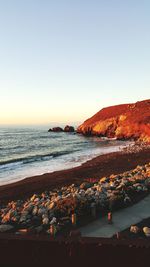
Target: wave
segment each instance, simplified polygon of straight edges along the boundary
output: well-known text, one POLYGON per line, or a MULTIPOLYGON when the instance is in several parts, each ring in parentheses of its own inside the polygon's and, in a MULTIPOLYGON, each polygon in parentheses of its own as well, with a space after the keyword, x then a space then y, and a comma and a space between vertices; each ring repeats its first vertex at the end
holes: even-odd
POLYGON ((47 160, 68 154, 72 153, 72 150, 67 150, 63 151, 57 152, 47 154, 43 154, 30 156, 25 157, 15 158, 9 160, 3 161, 0 162, 0 166, 2 166, 8 164, 17 163, 17 162, 19 163, 26 164, 39 161, 47 160))

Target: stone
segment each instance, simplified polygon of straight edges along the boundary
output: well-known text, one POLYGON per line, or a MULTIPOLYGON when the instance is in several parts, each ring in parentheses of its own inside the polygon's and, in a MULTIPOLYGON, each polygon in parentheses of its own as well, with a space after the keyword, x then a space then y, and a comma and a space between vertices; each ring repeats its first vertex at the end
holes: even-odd
POLYGON ((148 227, 143 227, 143 231, 146 236, 149 237, 150 237, 150 228, 148 227))
POLYGON ((80 189, 88 189, 90 186, 91 185, 87 182, 83 182, 80 186, 80 189))
MULTIPOLYGON (((71 224, 71 214, 77 214, 79 223, 81 216, 87 215, 95 217, 95 210, 105 210, 109 208, 111 210, 121 208, 133 202, 133 197, 137 195, 139 191, 145 192, 149 189, 150 179, 147 173, 147 169, 150 165, 148 164, 144 166, 139 167, 136 169, 117 175, 112 175, 108 177, 104 177, 99 180, 97 179, 91 181, 87 179, 80 184, 71 184, 68 186, 64 186, 61 188, 56 188, 50 191, 45 191, 39 194, 33 194, 30 199, 24 200, 12 201, 7 204, 0 207, 0 218, 1 224, 11 225, 11 223, 19 228, 33 228, 37 232, 35 228, 42 225, 41 231, 46 232, 48 228, 47 226, 52 225, 59 229, 64 227, 68 224, 71 224), (94 203, 94 208, 92 203, 94 203)), ((131 232, 136 233, 140 230, 134 224, 130 229, 131 232)), ((148 228, 147 230, 143 230, 147 236, 149 235, 148 228)))
POLYGON ((49 210, 53 209, 55 206, 55 202, 51 202, 48 207, 49 210))
POLYGON ((41 225, 37 227, 35 227, 35 231, 38 233, 41 233, 43 230, 43 226, 41 225))
POLYGON ((63 132, 63 129, 60 127, 54 127, 50 130, 49 128, 49 132, 52 132, 50 131, 55 132, 63 132))
POLYGON ((45 214, 45 210, 46 212, 45 208, 39 208, 38 213, 39 216, 43 216, 41 215, 45 214))
POLYGON ((38 207, 36 205, 33 209, 32 214, 35 215, 38 213, 38 207))
POLYGON ((37 197, 37 194, 34 194, 30 199, 30 201, 34 201, 37 197))
POLYGON ((6 232, 11 231, 14 227, 11 225, 5 224, 1 224, 0 227, 0 232, 6 232))
POLYGON ((102 136, 104 137, 122 139, 120 140, 132 139, 139 140, 145 142, 150 143, 149 119, 149 111, 150 103, 149 99, 144 101, 139 101, 133 104, 124 104, 115 106, 107 107, 101 110, 94 115, 90 118, 84 121, 77 129, 77 133, 81 133, 88 136, 102 136))
POLYGON ((49 223, 49 221, 48 217, 45 217, 42 221, 43 224, 48 225, 49 223))
POLYGON ((74 132, 75 130, 73 126, 66 125, 64 129, 64 132, 74 132))
POLYGON ((56 217, 53 217, 51 221, 50 222, 51 225, 56 223, 57 221, 56 217))
POLYGON ((137 226, 136 225, 132 225, 130 228, 130 232, 136 234, 140 232, 140 228, 137 226))

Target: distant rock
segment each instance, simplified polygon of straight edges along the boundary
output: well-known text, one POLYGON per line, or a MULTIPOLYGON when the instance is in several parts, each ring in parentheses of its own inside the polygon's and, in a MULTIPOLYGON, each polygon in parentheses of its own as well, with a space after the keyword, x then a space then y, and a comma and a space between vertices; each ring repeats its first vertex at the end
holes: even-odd
POLYGON ((50 132, 63 132, 63 129, 60 127, 53 127, 51 130, 51 128, 47 131, 50 132))
POLYGON ((60 127, 54 127, 49 129, 48 132, 75 132, 75 130, 73 126, 66 125, 64 129, 60 127))
POLYGON ((64 132, 75 132, 75 130, 73 126, 66 125, 64 129, 64 132))
POLYGON ((0 226, 0 232, 7 232, 13 229, 14 227, 11 225, 3 224, 1 225, 0 226))
POLYGON ((78 127, 77 132, 88 136, 93 135, 106 137, 111 138, 115 138, 123 140, 130 139, 138 140, 146 142, 150 142, 150 98, 149 100, 141 101, 134 104, 125 104, 108 107, 101 110, 78 127))

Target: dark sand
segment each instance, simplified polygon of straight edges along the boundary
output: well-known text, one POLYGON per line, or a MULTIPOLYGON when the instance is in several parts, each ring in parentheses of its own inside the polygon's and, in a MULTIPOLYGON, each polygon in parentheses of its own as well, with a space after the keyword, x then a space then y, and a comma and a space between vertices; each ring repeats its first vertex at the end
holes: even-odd
POLYGON ((99 156, 93 159, 88 161, 80 166, 71 169, 59 171, 54 172, 27 178, 18 182, 11 184, 0 186, 0 203, 21 198, 25 198, 32 195, 34 193, 39 193, 45 190, 49 190, 61 186, 68 185, 74 183, 80 183, 84 180, 88 178, 93 178, 98 179, 104 176, 108 176, 112 174, 117 174, 134 168, 138 165, 142 165, 150 162, 150 149, 146 149, 139 152, 133 153, 129 153, 117 152, 99 156))

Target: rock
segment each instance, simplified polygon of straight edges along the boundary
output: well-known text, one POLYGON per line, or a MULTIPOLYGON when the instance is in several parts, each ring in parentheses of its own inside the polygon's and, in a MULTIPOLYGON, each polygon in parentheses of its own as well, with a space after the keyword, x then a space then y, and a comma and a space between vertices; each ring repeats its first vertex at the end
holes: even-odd
MULTIPOLYGON (((6 205, 1 205, 0 210, 0 217, 1 225, 3 222, 7 225, 15 224, 19 228, 32 229, 36 232, 41 231, 46 232, 49 225, 55 226, 59 230, 71 223, 71 214, 77 214, 79 222, 80 221, 80 217, 89 214, 95 216, 95 209, 106 211, 106 209, 114 210, 123 207, 132 202, 134 195, 138 196, 138 192, 148 190, 150 181, 149 174, 147 171, 150 165, 146 164, 145 166, 139 166, 135 169, 118 175, 112 175, 108 177, 104 177, 99 180, 97 179, 92 182, 85 180, 80 184, 73 184, 60 188, 56 188, 51 191, 45 191, 37 195, 35 193, 30 199, 14 202, 13 200, 6 205)), ((130 227, 130 232, 137 233, 141 230, 136 226, 134 225, 130 227)), ((143 232, 148 236, 150 235, 150 228, 143 228, 143 232)), ((1 227, 6 227, 4 223, 1 227)))
POLYGON ((53 127, 53 128, 48 130, 48 132, 63 132, 63 129, 60 127, 53 127))
POLYGON ((42 221, 43 224, 48 225, 49 224, 49 220, 46 216, 42 221))
POLYGON ((48 207, 48 210, 50 210, 54 208, 55 206, 55 202, 51 202, 48 207))
POLYGON ((2 224, 1 226, 0 224, 0 232, 6 232, 11 231, 14 227, 11 225, 6 224, 2 224))
POLYGON ((37 197, 37 195, 35 194, 29 199, 32 201, 34 201, 37 197))
POLYGON ((106 177, 101 177, 103 178, 100 178, 99 182, 101 183, 105 183, 107 179, 106 177))
POLYGON ((27 220, 27 216, 21 216, 19 222, 22 223, 24 222, 24 224, 27 220))
POLYGON ((38 207, 36 205, 33 209, 32 214, 35 215, 38 213, 38 207))
POLYGON ((41 215, 45 214, 46 210, 45 208, 39 208, 38 213, 39 216, 43 216, 41 215))
POLYGON ((35 230, 37 233, 41 233, 43 230, 43 226, 41 225, 37 227, 36 226, 35 230))
POLYGON ((88 182, 84 182, 80 185, 80 189, 86 189, 90 188, 90 184, 88 182))
POLYGON ((22 211, 21 216, 21 217, 25 218, 25 221, 28 217, 29 213, 28 211, 22 211))
POLYGON ((77 128, 77 132, 88 136, 92 135, 100 136, 104 136, 110 138, 115 138, 124 140, 129 139, 133 139, 137 140, 138 139, 145 142, 150 143, 149 119, 150 109, 150 100, 144 100, 146 101, 141 101, 134 104, 125 104, 108 107, 104 108, 98 112, 93 116, 85 121, 77 128))
POLYGON ((146 236, 149 237, 150 237, 150 228, 148 227, 143 227, 143 231, 146 236))
POLYGON ((57 221, 56 217, 53 217, 51 221, 50 222, 51 225, 56 223, 57 221))
POLYGON ((25 211, 29 213, 32 212, 32 211, 34 207, 32 203, 30 203, 26 206, 25 211))
POLYGON ((75 132, 75 130, 73 126, 66 125, 64 129, 64 132, 75 132))
POLYGON ((133 233, 134 233, 136 234, 140 232, 140 228, 138 226, 134 225, 133 224, 130 228, 130 232, 133 233))
POLYGON ((2 223, 8 223, 10 220, 11 219, 10 212, 9 212, 5 214, 2 219, 2 223))
POLYGON ((11 221, 16 222, 18 222, 20 218, 20 216, 18 215, 14 216, 11 218, 11 221))

